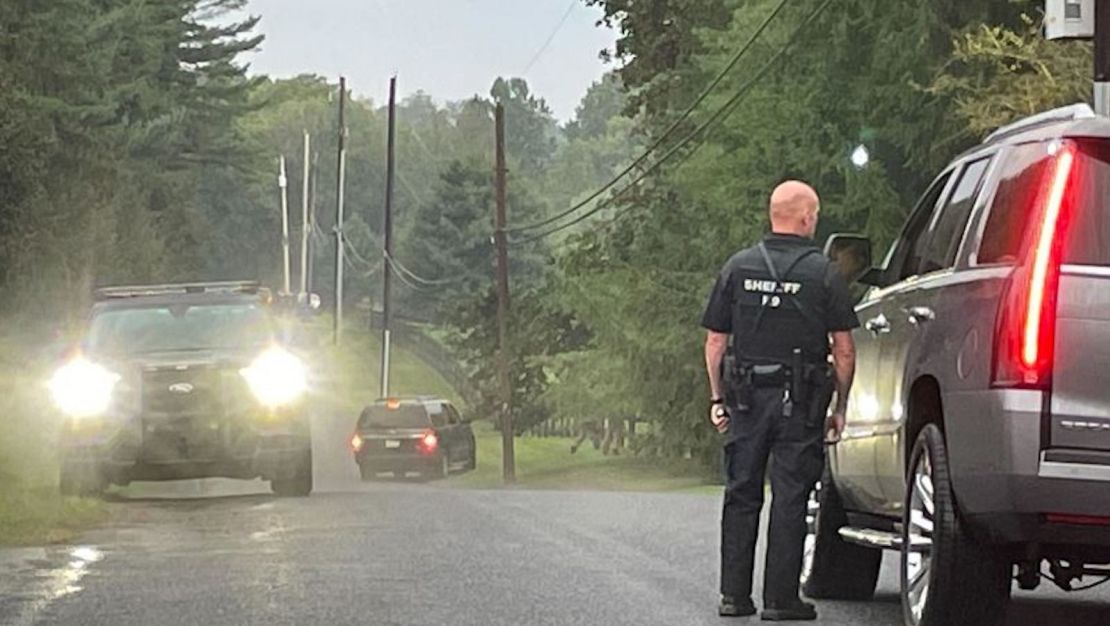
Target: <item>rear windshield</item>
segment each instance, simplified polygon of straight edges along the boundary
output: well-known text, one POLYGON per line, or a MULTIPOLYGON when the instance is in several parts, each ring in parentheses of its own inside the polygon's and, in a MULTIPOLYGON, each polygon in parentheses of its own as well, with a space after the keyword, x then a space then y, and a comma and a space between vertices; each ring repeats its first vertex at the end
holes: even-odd
POLYGON ((396 428, 423 428, 429 426, 429 418, 423 406, 419 405, 402 405, 395 409, 390 409, 384 406, 373 406, 366 409, 361 416, 359 423, 361 427, 396 428))
MULTIPOLYGON (((979 264, 1014 263, 1021 253, 1023 242, 1029 231, 1032 212, 1049 174, 1051 159, 1047 143, 1040 142, 1016 146, 1007 159, 985 228, 978 256, 979 264)), ((1110 142, 1102 140, 1083 140, 1078 142, 1080 154, 1075 171, 1075 181, 1071 189, 1078 200, 1067 228, 1067 239, 1063 248, 1063 263, 1110 266, 1110 142)))
POLYGON ((1080 141, 1081 151, 1085 158, 1079 161, 1078 177, 1076 190, 1082 200, 1078 212, 1072 217, 1073 221, 1068 227, 1068 237, 1064 247, 1063 262, 1071 264, 1110 266, 1110 142, 1103 140, 1080 141))

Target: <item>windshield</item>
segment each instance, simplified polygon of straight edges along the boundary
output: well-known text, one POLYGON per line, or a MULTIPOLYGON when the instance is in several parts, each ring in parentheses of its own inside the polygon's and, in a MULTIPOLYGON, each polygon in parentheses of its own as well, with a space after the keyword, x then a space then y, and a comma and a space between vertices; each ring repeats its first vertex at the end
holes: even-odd
POLYGON ((262 346, 272 340, 272 330, 266 313, 256 304, 219 304, 213 305, 172 306, 133 308, 103 311, 94 317, 87 337, 86 348, 94 352, 126 354, 194 350, 244 349, 262 346))
POLYGON ((424 428, 430 426, 429 418, 423 406, 419 405, 403 405, 393 410, 383 406, 375 406, 367 408, 360 419, 360 425, 365 428, 424 428))

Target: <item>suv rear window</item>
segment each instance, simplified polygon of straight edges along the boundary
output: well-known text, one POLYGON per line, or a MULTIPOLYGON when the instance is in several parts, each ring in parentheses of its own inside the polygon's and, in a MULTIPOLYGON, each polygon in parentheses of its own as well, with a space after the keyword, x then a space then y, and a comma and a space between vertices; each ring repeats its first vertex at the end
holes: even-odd
POLYGON ((384 406, 373 406, 366 409, 361 416, 359 422, 360 427, 397 428, 424 428, 430 425, 429 418, 423 406, 412 404, 403 404, 395 409, 391 409, 384 406))
MULTIPOLYGON (((1014 263, 1020 254, 1023 240, 1028 230, 1031 213, 1046 181, 1047 167, 1051 160, 1047 144, 1042 142, 1016 146, 1007 159, 985 228, 977 260, 979 264, 1014 263)), ((1068 239, 1063 248, 1063 262, 1069 264, 1110 265, 1110 186, 1110 142, 1103 140, 1079 140, 1080 157, 1076 171, 1077 183, 1070 189, 1076 196, 1075 209, 1068 227, 1068 239)))
POLYGON ((1103 140, 1079 141, 1080 151, 1083 156, 1079 161, 1078 178, 1075 191, 1080 199, 1068 230, 1068 237, 1063 249, 1063 264, 1110 266, 1110 142, 1103 140))

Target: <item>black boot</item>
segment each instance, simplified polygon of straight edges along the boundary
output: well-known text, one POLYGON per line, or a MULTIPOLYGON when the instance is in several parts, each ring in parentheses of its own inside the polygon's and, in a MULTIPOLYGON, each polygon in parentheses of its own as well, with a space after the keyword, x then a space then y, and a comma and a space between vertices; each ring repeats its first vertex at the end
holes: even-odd
POLYGON ((750 598, 739 600, 731 596, 722 596, 719 606, 719 615, 723 617, 743 617, 755 615, 756 611, 754 604, 750 598))
POLYGON ((783 607, 767 607, 762 613, 760 618, 764 621, 813 621, 817 619, 817 613, 814 605, 799 600, 795 604, 783 607))

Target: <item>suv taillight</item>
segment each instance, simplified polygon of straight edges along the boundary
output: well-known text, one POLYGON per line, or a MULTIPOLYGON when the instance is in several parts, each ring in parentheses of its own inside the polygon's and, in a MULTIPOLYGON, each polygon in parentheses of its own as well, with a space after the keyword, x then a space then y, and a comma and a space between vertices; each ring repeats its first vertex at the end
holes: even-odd
POLYGON ((439 441, 437 433, 433 430, 428 430, 422 433, 418 441, 417 446, 422 453, 429 454, 434 454, 438 447, 439 441))
POLYGON ((996 321, 994 386, 1048 389, 1053 361, 1059 275, 1062 243, 1073 205, 1077 151, 1075 143, 1066 142, 1059 148, 1051 168, 1047 171, 1033 213, 1034 225, 1031 240, 1021 263, 1014 270, 1004 291, 996 321))

